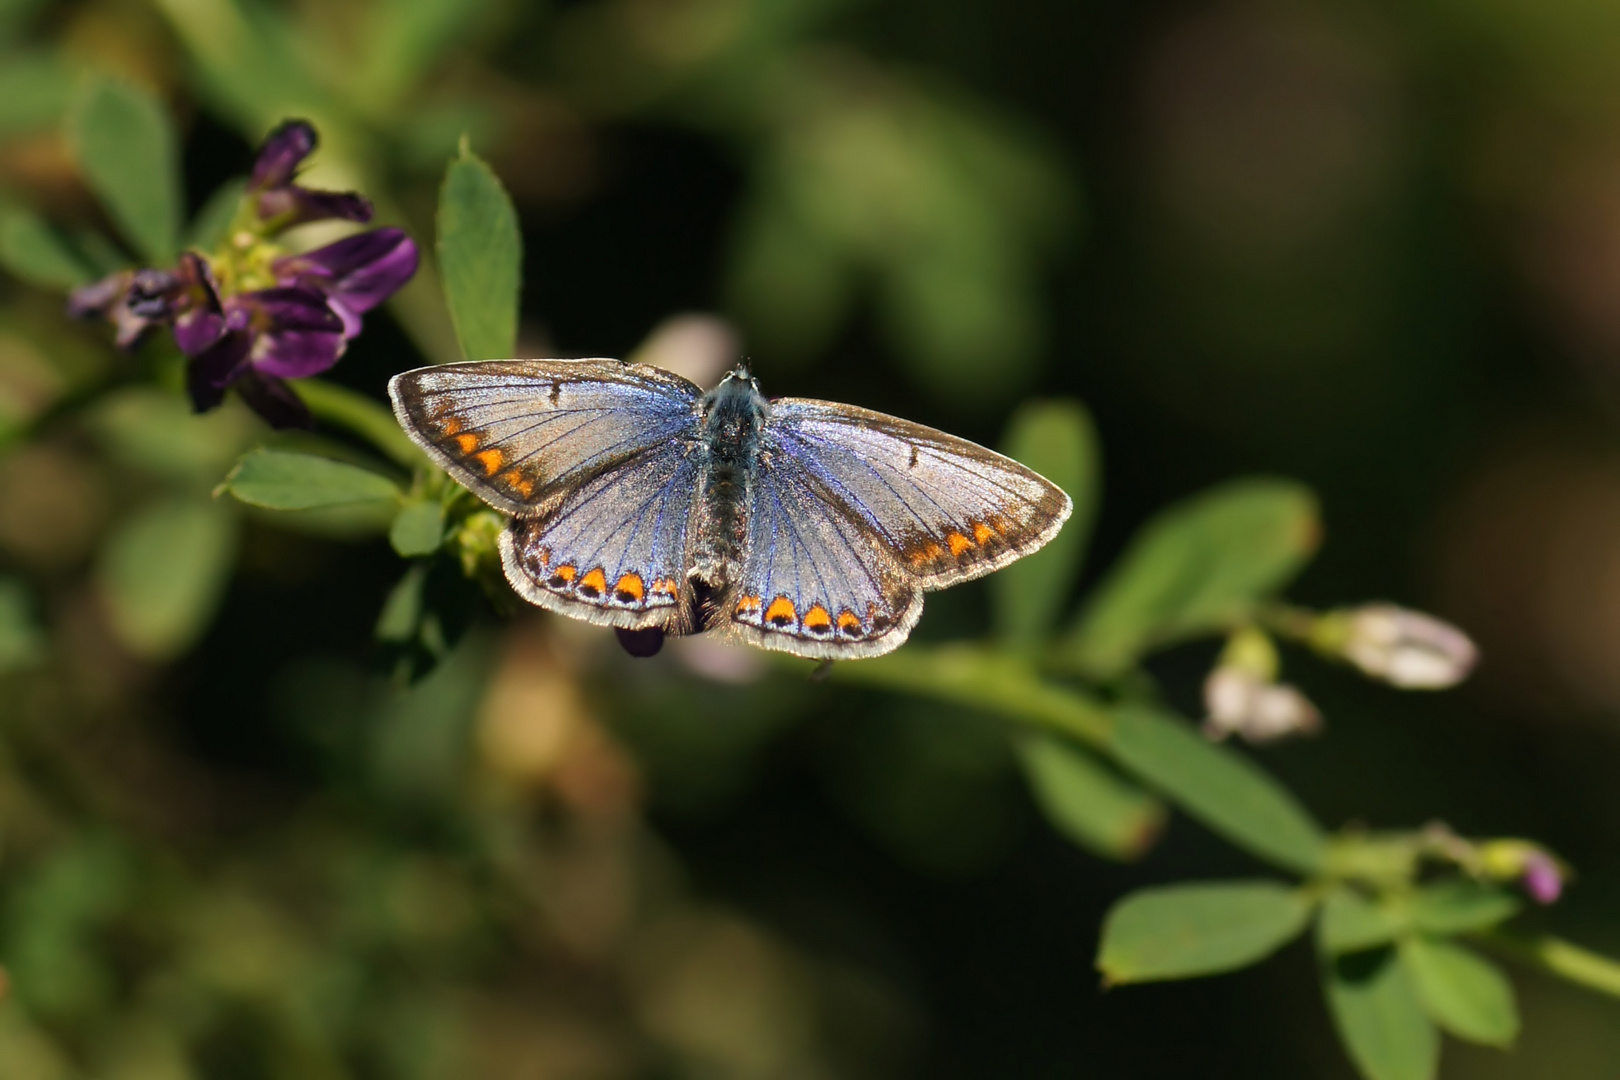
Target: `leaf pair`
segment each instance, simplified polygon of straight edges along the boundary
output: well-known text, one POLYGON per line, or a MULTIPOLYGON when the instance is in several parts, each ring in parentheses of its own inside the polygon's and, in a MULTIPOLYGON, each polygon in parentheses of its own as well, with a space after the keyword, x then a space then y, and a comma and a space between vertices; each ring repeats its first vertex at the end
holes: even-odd
MULTIPOLYGON (((1335 889, 1322 905, 1316 936, 1327 1004, 1351 1059, 1367 1080, 1432 1080, 1438 1067, 1441 1029, 1462 1039, 1497 1046, 1511 1045, 1519 1026, 1511 985, 1493 965, 1444 935, 1492 926, 1515 911, 1514 899, 1472 883, 1455 882, 1420 890, 1400 912, 1390 911, 1345 888, 1335 889)), ((1267 880, 1192 884, 1141 890, 1116 903, 1104 921, 1098 963, 1106 981, 1113 984, 1197 977, 1237 970, 1264 959, 1304 932, 1315 906, 1307 891, 1267 880)))

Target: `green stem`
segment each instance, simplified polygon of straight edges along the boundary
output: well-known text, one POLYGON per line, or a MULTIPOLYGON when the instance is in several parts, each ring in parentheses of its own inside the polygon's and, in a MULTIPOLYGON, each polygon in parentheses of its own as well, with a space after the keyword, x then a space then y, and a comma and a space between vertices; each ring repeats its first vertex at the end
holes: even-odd
POLYGON ((370 398, 351 390, 317 379, 303 379, 292 384, 297 393, 316 418, 360 436, 397 463, 412 471, 428 463, 426 456, 405 434, 390 411, 370 398))
POLYGON ((1013 656, 970 645, 928 647, 913 645, 881 658, 833 665, 829 676, 835 681, 883 688, 982 709, 1015 722, 1054 730, 1102 749, 1112 740, 1112 717, 1098 705, 1078 693, 1043 682, 1032 666, 1013 656))
POLYGON ((1505 955, 1531 966, 1536 967, 1589 989, 1615 997, 1620 997, 1620 961, 1593 952, 1556 937, 1545 935, 1531 937, 1495 928, 1480 934, 1480 939, 1505 955))

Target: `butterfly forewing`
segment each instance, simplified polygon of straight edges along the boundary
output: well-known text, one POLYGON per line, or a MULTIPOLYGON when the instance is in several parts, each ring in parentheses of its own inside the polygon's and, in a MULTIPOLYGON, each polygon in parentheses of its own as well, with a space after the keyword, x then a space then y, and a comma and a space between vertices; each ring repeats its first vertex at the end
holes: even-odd
POLYGON ((927 427, 852 406, 801 399, 773 401, 766 442, 767 451, 796 461, 870 529, 884 538, 907 573, 923 588, 937 589, 986 574, 1043 545, 1057 532, 1073 507, 1065 492, 1017 462, 972 443, 927 427))
POLYGON ((519 517, 539 514, 598 472, 632 460, 652 446, 695 437, 694 405, 701 391, 679 376, 642 365, 627 365, 614 359, 472 362, 419 369, 396 376, 388 388, 402 427, 459 481, 495 507, 519 517))

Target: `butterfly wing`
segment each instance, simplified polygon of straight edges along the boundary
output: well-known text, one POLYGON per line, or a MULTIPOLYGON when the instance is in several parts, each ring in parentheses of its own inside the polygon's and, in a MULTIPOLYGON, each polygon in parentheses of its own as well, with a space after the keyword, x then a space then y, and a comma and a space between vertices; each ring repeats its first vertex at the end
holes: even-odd
POLYGON ((1058 532, 1073 506, 1063 491, 1019 463, 967 441, 924 426, 855 407, 799 398, 771 402, 751 514, 750 543, 730 615, 743 637, 763 646, 819 658, 881 655, 902 644, 921 613, 923 590, 942 588, 986 574, 1042 546, 1058 532))
POLYGON ((739 577, 723 602, 730 607, 721 632, 758 646, 819 659, 881 655, 903 643, 922 611, 922 590, 886 543, 796 459, 769 452, 760 458, 748 521, 748 541, 739 577))
POLYGON ((493 361, 425 368, 399 375, 389 384, 397 415, 408 434, 456 478, 486 502, 514 516, 500 540, 503 568, 513 588, 532 603, 595 623, 629 628, 662 627, 679 633, 690 607, 685 573, 688 528, 696 495, 697 388, 677 375, 611 360, 580 361, 493 361))
POLYGON ((483 361, 421 368, 394 376, 388 388, 401 427, 442 467, 486 502, 516 517, 539 516, 588 479, 669 441, 696 438, 695 403, 702 392, 687 380, 655 368, 608 359, 483 361))

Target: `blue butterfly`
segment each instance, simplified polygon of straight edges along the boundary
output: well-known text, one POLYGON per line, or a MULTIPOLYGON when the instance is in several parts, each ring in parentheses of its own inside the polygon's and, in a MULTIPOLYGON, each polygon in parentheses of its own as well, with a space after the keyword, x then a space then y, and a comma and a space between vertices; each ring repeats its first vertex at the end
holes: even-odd
POLYGON ((712 631, 724 638, 817 659, 881 656, 903 644, 922 612, 924 592, 981 576, 1039 548, 1058 532, 1073 506, 1061 489, 1015 461, 940 431, 848 405, 803 399, 766 399, 745 368, 733 371, 708 393, 675 373, 608 359, 469 362, 400 373, 388 385, 396 414, 405 431, 466 488, 512 519, 499 541, 506 578, 524 599, 562 614, 618 628, 628 650, 649 656, 667 636, 712 631))

